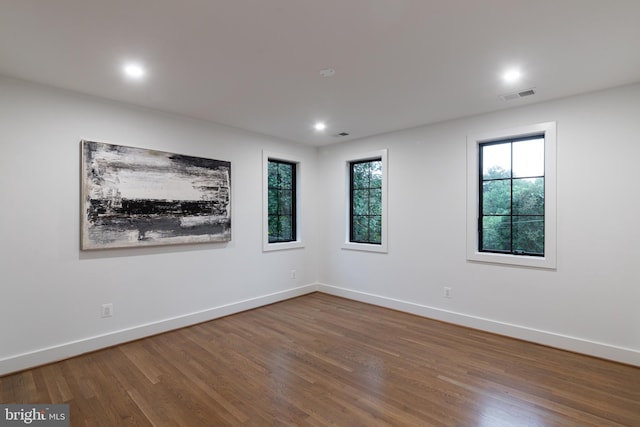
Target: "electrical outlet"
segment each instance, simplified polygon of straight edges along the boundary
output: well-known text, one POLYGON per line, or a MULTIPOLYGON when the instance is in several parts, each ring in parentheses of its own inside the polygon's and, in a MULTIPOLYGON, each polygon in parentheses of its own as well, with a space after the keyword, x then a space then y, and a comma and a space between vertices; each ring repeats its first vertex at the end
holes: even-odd
POLYGON ((290 275, 291 279, 295 279, 296 277, 296 270, 291 270, 291 271, 290 275))
POLYGON ((452 288, 450 287, 444 287, 443 293, 443 297, 446 298, 452 298, 452 288))
POLYGON ((101 316, 102 318, 111 317, 113 316, 113 305, 112 303, 108 303, 106 304, 102 304, 101 311, 101 316))

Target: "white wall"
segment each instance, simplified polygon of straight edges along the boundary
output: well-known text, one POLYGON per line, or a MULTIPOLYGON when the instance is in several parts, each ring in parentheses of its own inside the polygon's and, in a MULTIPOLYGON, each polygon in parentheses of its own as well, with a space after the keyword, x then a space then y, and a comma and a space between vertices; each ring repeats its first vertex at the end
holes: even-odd
POLYGON ((317 275, 315 178, 317 174, 315 149, 213 124, 26 83, 0 77, 0 192, 2 203, 0 210, 0 374, 47 362, 126 340, 211 318, 311 291, 317 275), (232 163, 232 242, 225 244, 207 244, 83 252, 79 250, 80 139, 100 141, 225 160, 232 163), (262 253, 262 150, 286 153, 302 160, 302 208, 305 249, 262 253), (114 303, 114 317, 100 318, 101 303, 114 303), (296 280, 289 277, 292 269, 297 271, 296 280))
POLYGON ((317 288, 323 291, 432 317, 629 363, 640 365, 640 248, 640 201, 637 188, 640 151, 640 85, 636 85, 398 132, 327 147, 318 150, 230 128, 0 77, 0 196, 0 375, 98 348, 309 292, 317 288), (79 140, 88 139, 232 161, 233 241, 227 243, 83 252, 79 250, 79 140), (556 120, 558 127, 558 269, 551 271, 471 263, 465 260, 466 174, 466 135, 556 120), (389 148, 389 253, 383 254, 344 250, 344 159, 384 148, 389 148), (302 160, 302 213, 305 248, 264 253, 262 249, 261 150, 291 155, 302 160), (113 302, 114 317, 100 319, 100 304, 113 302), (442 298, 443 286, 453 287, 453 299, 442 298), (290 279, 291 269, 297 269, 297 279, 290 279))
POLYGON ((640 361, 640 168, 640 84, 581 96, 396 132, 350 143, 326 147, 319 151, 320 168, 323 172, 321 215, 326 218, 321 241, 319 272, 320 290, 436 318, 638 365, 640 361), (466 262, 466 136, 550 121, 557 121, 558 201, 557 270, 553 271, 466 262), (345 159, 383 148, 389 148, 389 254, 366 253, 340 249, 345 237, 344 215, 345 159), (452 299, 443 298, 443 286, 452 287, 452 299))

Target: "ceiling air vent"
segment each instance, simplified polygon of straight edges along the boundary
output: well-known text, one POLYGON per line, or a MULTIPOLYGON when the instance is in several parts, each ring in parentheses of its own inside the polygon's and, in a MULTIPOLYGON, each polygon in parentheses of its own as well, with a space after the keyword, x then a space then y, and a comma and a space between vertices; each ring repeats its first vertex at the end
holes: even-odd
POLYGON ((501 95, 500 98, 505 101, 509 101, 517 99, 534 95, 536 94, 535 88, 531 88, 526 90, 514 93, 507 94, 505 95, 501 95))

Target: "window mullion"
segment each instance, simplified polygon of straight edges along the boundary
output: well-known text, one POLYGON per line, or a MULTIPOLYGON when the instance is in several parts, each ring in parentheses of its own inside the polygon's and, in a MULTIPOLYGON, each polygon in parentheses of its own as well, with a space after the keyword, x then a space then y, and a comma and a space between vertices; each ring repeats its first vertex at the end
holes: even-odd
POLYGON ((510 214, 510 249, 509 251, 512 255, 514 252, 514 239, 513 220, 514 216, 513 199, 513 180, 514 176, 513 171, 513 140, 510 143, 510 214))
POLYGON ((276 224, 277 222, 277 240, 280 241, 282 240, 281 213, 282 211, 282 202, 281 198, 282 194, 282 183, 281 166, 282 165, 278 164, 277 173, 277 185, 278 187, 276 191, 277 197, 276 224))
POLYGON ((372 197, 371 180, 369 175, 369 187, 367 190, 367 241, 369 242, 373 241, 374 237, 372 231, 372 225, 373 227, 372 220, 373 216, 372 211, 372 197))
POLYGON ((276 188, 273 190, 276 195, 276 201, 275 220, 276 224, 275 228, 276 232, 275 241, 280 241, 282 235, 280 225, 280 212, 281 208, 280 203, 280 185, 281 183, 280 168, 278 163, 275 163, 278 165, 276 169, 276 188))

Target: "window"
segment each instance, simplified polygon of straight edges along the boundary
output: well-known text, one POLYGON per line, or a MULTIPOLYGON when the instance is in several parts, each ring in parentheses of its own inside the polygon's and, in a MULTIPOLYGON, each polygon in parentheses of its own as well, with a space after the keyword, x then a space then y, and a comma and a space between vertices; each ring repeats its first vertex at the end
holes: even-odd
POLYGON ((467 256, 468 260, 547 268, 555 268, 555 161, 556 143, 555 122, 519 128, 509 131, 471 137, 468 141, 468 173, 467 256))
POLYGON ((272 154, 264 152, 263 157, 263 225, 264 231, 263 250, 267 251, 279 249, 288 249, 302 246, 299 228, 299 192, 298 179, 300 171, 300 163, 288 156, 272 154))
POLYGON ((296 166, 294 163, 269 159, 268 164, 268 243, 285 242, 296 241, 296 218, 295 214, 296 204, 295 193, 296 181, 295 176, 296 166))
POLYGON ((357 243, 381 244, 382 226, 382 158, 350 162, 350 234, 349 241, 357 243))
POLYGON ((386 229, 387 225, 386 210, 386 190, 387 150, 382 150, 374 153, 348 160, 347 164, 347 234, 344 248, 378 252, 386 252, 386 229))
POLYGON ((479 251, 519 255, 544 256, 544 134, 530 137, 483 143, 479 144, 479 183, 479 251))

